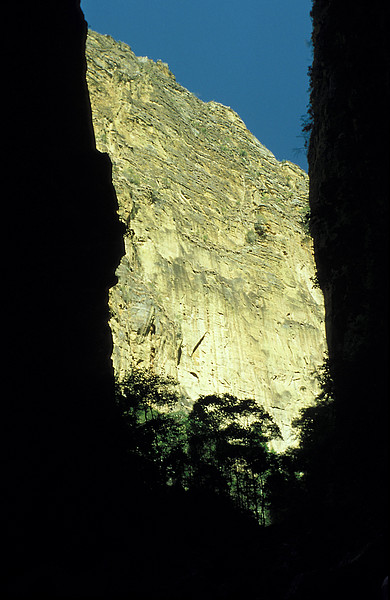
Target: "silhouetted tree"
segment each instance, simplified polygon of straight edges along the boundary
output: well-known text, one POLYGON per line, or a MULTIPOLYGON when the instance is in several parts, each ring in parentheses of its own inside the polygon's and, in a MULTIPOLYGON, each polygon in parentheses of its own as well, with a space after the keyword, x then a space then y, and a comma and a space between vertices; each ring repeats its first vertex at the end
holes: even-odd
POLYGON ((298 512, 305 515, 306 519, 319 518, 318 513, 326 513, 326 508, 332 501, 334 481, 334 463, 337 450, 335 438, 335 424, 336 418, 333 389, 333 384, 330 374, 329 363, 327 359, 318 370, 317 375, 321 388, 315 404, 300 410, 300 416, 292 422, 298 434, 299 443, 297 447, 288 449, 285 453, 273 456, 277 466, 273 469, 268 481, 270 488, 270 510, 274 520, 281 519, 285 517, 295 518, 298 512))
POLYGON ((300 416, 292 423, 298 429, 299 446, 295 453, 296 469, 303 473, 302 480, 308 483, 311 488, 321 482, 325 481, 327 473, 331 467, 331 457, 335 448, 335 408, 333 394, 333 383, 330 375, 329 362, 327 359, 318 371, 317 375, 321 387, 321 391, 314 405, 301 410, 300 416))
POLYGON ((240 509, 251 511, 262 525, 266 523, 266 510, 268 506, 268 493, 267 480, 273 465, 268 447, 269 440, 280 436, 280 432, 269 414, 252 399, 240 400, 229 394, 201 396, 194 405, 188 419, 188 432, 189 460, 191 472, 191 486, 204 488, 210 491, 230 496, 240 509))
POLYGON ((185 490, 199 491, 228 498, 241 510, 252 513, 260 524, 265 524, 269 513, 271 495, 269 482, 276 478, 274 472, 281 466, 267 446, 270 440, 280 436, 280 432, 269 414, 252 399, 240 400, 230 394, 202 396, 195 403, 191 412, 187 414, 180 410, 180 400, 174 380, 143 371, 135 370, 117 385, 117 401, 126 429, 126 449, 142 476, 144 483, 150 486, 178 486, 185 490))
POLYGON ((178 408, 180 399, 176 389, 177 383, 171 378, 164 378, 152 373, 141 370, 134 370, 125 379, 116 383, 116 400, 126 427, 126 449, 133 460, 138 459, 139 465, 149 485, 176 483, 184 478, 186 459, 185 444, 186 436, 185 415, 178 408))

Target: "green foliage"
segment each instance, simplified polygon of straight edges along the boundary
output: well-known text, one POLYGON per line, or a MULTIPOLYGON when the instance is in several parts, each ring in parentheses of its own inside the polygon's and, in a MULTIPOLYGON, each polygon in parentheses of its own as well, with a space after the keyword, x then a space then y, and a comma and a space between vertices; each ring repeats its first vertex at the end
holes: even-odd
POLYGON ((156 416, 156 415, 162 407, 173 408, 178 401, 178 396, 175 389, 177 384, 173 378, 163 378, 151 372, 147 372, 142 370, 134 370, 122 381, 117 383, 117 401, 123 410, 122 413, 125 417, 137 418, 139 412, 143 413, 145 421, 156 416))
POLYGON ((259 215, 258 215, 256 219, 256 221, 254 225, 254 230, 259 237, 261 237, 265 235, 266 231, 265 223, 263 218, 259 215))
MULTIPOLYGON (((296 493, 294 504, 304 507, 308 514, 320 506, 324 507, 332 502, 332 485, 336 446, 335 438, 336 426, 336 417, 332 378, 330 374, 329 361, 325 360, 317 374, 321 388, 315 404, 300 411, 300 416, 292 423, 297 429, 299 440, 299 446, 287 453, 284 458, 286 470, 285 481, 289 480, 294 482, 290 486, 296 493)), ((291 494, 288 490, 285 500, 285 507, 291 503, 291 494)))
POLYGON ((157 190, 155 189, 149 189, 147 193, 148 193, 148 198, 151 204, 156 204, 159 200, 159 194, 157 190))
POLYGON ((172 483, 174 477, 179 477, 183 470, 185 438, 185 416, 179 410, 175 410, 179 402, 179 396, 175 388, 177 384, 172 378, 163 378, 155 374, 135 369, 125 380, 116 384, 116 401, 122 415, 127 431, 127 451, 131 456, 140 458, 140 467, 147 472, 152 472, 155 480, 148 483, 167 484, 172 483))
POLYGON ((245 239, 248 244, 254 244, 257 240, 265 235, 267 230, 265 224, 264 219, 259 215, 258 215, 254 224, 253 229, 247 231, 245 239))
POLYGON ((134 230, 130 227, 130 223, 128 222, 121 221, 120 221, 122 229, 122 233, 123 237, 130 238, 132 238, 134 235, 134 230))
POLYGON ((259 498, 265 497, 265 510, 272 522, 289 521, 303 518, 306 520, 322 518, 326 515, 332 503, 334 470, 336 453, 335 431, 336 423, 333 384, 327 359, 316 373, 322 390, 317 398, 316 404, 301 410, 300 415, 293 423, 296 428, 299 440, 298 447, 289 449, 281 454, 268 453, 262 459, 266 461, 262 466, 264 491, 260 491, 259 498))
POLYGON ((321 391, 317 398, 315 405, 301 410, 300 417, 295 420, 293 424, 299 431, 300 448, 299 452, 302 458, 307 455, 312 461, 314 453, 315 455, 323 445, 327 445, 335 425, 333 390, 333 382, 330 374, 329 365, 329 361, 325 360, 323 364, 317 372, 317 376, 321 387, 321 391))
POLYGON ((125 177, 126 178, 128 182, 138 186, 140 185, 140 179, 138 175, 133 172, 130 168, 128 168, 123 171, 124 178, 125 177))
POLYGON ((248 244, 254 244, 257 240, 257 235, 255 231, 253 230, 248 230, 245 236, 245 239, 248 244))
POLYGON ((313 288, 317 289, 321 289, 321 286, 318 278, 318 274, 316 273, 314 276, 309 278, 312 283, 313 287, 313 288))
POLYGON ((275 469, 279 467, 268 447, 269 440, 280 437, 280 432, 269 414, 252 399, 240 400, 229 394, 202 396, 195 403, 191 412, 186 414, 178 409, 180 399, 173 380, 135 369, 123 382, 117 384, 116 399, 126 428, 127 451, 132 458, 137 460, 144 479, 149 479, 149 486, 161 485, 178 486, 184 489, 200 490, 230 498, 239 509, 252 513, 261 524, 266 524, 271 495, 269 483, 275 469))
POLYGON ((310 223, 311 215, 310 208, 308 207, 304 209, 303 209, 299 220, 303 231, 306 236, 310 236, 310 223))
POLYGON ((308 112, 300 117, 301 130, 301 134, 296 137, 303 139, 303 147, 295 148, 293 152, 297 155, 303 153, 307 155, 309 145, 311 132, 313 124, 313 116, 312 111, 310 107, 308 107, 308 112))
POLYGON ((188 440, 191 471, 191 485, 201 487, 213 492, 229 495, 239 508, 253 513, 261 524, 265 525, 269 501, 267 481, 273 466, 270 453, 267 445, 270 439, 280 437, 280 432, 269 414, 250 399, 239 400, 230 394, 200 396, 189 416, 188 440))
POLYGON ((151 488, 172 486, 229 500, 240 510, 253 515, 261 525, 285 519, 298 518, 296 511, 310 515, 320 506, 325 507, 331 502, 335 425, 335 414, 333 396, 333 383, 330 375, 329 364, 327 360, 317 373, 322 390, 314 406, 303 409, 293 425, 298 429, 299 448, 290 449, 283 454, 276 454, 269 449, 269 442, 281 436, 279 430, 268 413, 252 399, 238 399, 230 394, 202 396, 195 402, 190 412, 182 411, 176 382, 170 378, 162 378, 152 373, 135 370, 122 382, 117 384, 116 397, 126 431, 126 448, 144 483, 151 488))
POLYGON ((307 152, 310 139, 310 136, 313 124, 312 115, 310 108, 308 108, 308 112, 306 115, 302 115, 300 118, 302 135, 299 137, 302 137, 304 142, 304 148, 307 152))
POLYGON ((115 70, 113 74, 113 79, 114 83, 120 83, 127 80, 125 74, 118 70, 115 70))

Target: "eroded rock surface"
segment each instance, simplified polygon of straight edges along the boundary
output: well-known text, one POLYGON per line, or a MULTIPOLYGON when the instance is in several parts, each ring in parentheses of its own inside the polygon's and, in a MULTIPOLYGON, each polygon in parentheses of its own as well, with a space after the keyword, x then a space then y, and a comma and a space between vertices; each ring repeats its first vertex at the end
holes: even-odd
POLYGON ((127 224, 126 253, 117 271, 119 281, 111 293, 114 368, 121 377, 135 365, 177 378, 183 393, 183 401, 189 404, 201 394, 230 392, 239 397, 253 397, 269 410, 283 431, 283 447, 293 442, 291 423, 301 408, 312 403, 318 391, 314 370, 323 362, 325 346, 323 293, 315 286, 315 269, 311 240, 305 231, 304 222, 308 209, 308 177, 298 166, 286 161, 280 162, 248 131, 240 117, 230 108, 214 102, 205 103, 178 84, 165 63, 135 56, 128 45, 90 31, 87 46, 88 71, 87 76, 98 148, 109 153, 113 164, 113 179, 118 198, 120 217, 127 224))

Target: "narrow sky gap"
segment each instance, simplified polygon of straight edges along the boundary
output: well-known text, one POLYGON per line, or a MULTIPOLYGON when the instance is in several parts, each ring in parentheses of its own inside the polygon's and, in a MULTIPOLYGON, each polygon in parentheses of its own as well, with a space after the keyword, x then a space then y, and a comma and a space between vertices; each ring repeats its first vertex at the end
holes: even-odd
POLYGON ((310 0, 212 0, 144 0, 140 2, 129 0, 82 0, 81 5, 90 28, 129 44, 136 55, 162 60, 168 63, 178 82, 205 101, 214 100, 231 107, 237 112, 254 135, 280 160, 288 159, 307 171, 307 162, 301 130, 301 117, 306 114, 309 99, 307 70, 311 62, 310 39, 311 35, 310 0))

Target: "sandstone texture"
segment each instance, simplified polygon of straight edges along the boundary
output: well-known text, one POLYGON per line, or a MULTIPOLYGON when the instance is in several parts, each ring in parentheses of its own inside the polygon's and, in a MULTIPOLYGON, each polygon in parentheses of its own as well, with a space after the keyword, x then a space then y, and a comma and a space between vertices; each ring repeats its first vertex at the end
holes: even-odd
POLYGON ((178 84, 165 63, 136 56, 126 44, 90 31, 87 43, 87 75, 97 147, 111 157, 121 220, 126 224, 126 252, 117 271, 118 283, 111 291, 112 330, 114 343, 113 360, 116 373, 121 378, 135 366, 172 376, 179 381, 184 404, 188 406, 201 394, 230 392, 239 397, 253 397, 272 414, 283 434, 282 448, 295 442, 291 423, 300 409, 313 403, 318 391, 315 370, 323 361, 326 348, 322 291, 316 286, 312 242, 304 226, 308 208, 308 177, 298 166, 286 161, 280 162, 250 133, 241 119, 232 109, 212 101, 205 103, 178 84))

